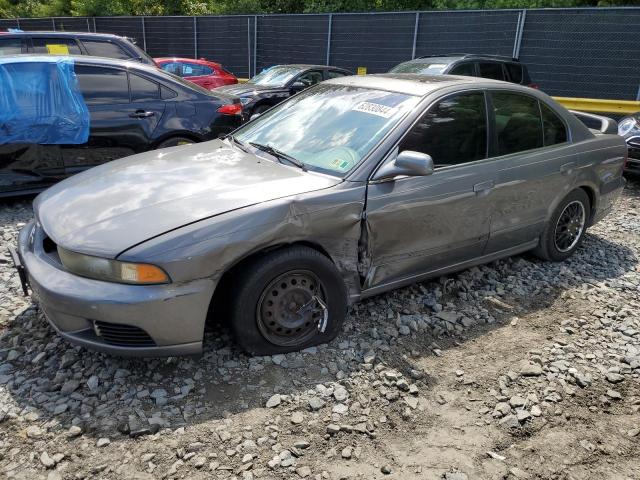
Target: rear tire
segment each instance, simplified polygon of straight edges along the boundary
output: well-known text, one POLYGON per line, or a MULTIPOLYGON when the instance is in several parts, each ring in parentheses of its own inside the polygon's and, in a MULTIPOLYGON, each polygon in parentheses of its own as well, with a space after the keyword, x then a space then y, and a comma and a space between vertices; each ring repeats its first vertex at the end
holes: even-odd
POLYGON ((185 137, 180 137, 172 137, 161 142, 155 149, 161 149, 171 147, 184 145, 196 143, 195 141, 189 138, 185 137))
POLYGON ((231 301, 231 327, 239 346, 251 355, 270 355, 300 350, 315 345, 328 342, 337 336, 344 320, 347 306, 346 288, 337 269, 330 259, 314 249, 302 245, 271 252, 245 265, 232 279, 230 285, 235 291, 231 301), (320 328, 323 323, 325 310, 328 316, 323 332, 320 328))
POLYGON ((555 209, 540 238, 540 243, 533 252, 537 256, 542 259, 556 262, 564 260, 572 255, 582 242, 588 223, 590 215, 590 199, 582 189, 577 189, 568 194, 555 209))

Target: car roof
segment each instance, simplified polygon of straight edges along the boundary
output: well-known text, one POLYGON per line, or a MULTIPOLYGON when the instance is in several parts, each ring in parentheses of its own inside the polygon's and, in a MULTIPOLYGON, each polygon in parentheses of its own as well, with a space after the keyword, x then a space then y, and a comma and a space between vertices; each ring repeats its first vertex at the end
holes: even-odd
POLYGON ((3 37, 7 36, 8 37, 15 36, 13 37, 34 36, 49 36, 72 37, 86 37, 120 39, 124 39, 125 37, 113 34, 104 33, 82 32, 71 32, 41 31, 26 31, 22 32, 11 32, 3 33, 3 37))
POLYGON ((426 75, 402 73, 387 73, 383 74, 357 75, 342 77, 325 81, 324 83, 330 84, 347 85, 357 87, 391 91, 411 95, 424 96, 440 88, 457 85, 463 85, 468 84, 469 86, 480 83, 484 84, 488 83, 492 84, 503 85, 507 84, 507 82, 474 77, 469 77, 446 75, 426 75))
POLYGON ((278 64, 271 67, 289 67, 301 69, 331 69, 343 71, 349 71, 344 68, 326 65, 310 64, 278 64))
POLYGON ((476 60, 493 61, 513 63, 519 63, 518 60, 511 57, 489 54, 467 54, 461 53, 459 54, 451 54, 431 55, 423 56, 401 63, 452 63, 461 60, 476 60))
POLYGON ((123 68, 128 68, 132 67, 139 70, 143 70, 155 74, 159 72, 164 73, 163 71, 152 65, 147 65, 131 59, 116 59, 105 57, 99 57, 84 55, 67 55, 20 54, 0 57, 1 63, 55 63, 61 59, 67 59, 71 58, 75 63, 99 66, 115 66, 123 68))
POLYGON ((154 61, 159 62, 168 62, 173 61, 194 63, 204 65, 210 65, 221 66, 220 62, 211 61, 203 58, 199 59, 196 59, 184 57, 154 57, 154 61))

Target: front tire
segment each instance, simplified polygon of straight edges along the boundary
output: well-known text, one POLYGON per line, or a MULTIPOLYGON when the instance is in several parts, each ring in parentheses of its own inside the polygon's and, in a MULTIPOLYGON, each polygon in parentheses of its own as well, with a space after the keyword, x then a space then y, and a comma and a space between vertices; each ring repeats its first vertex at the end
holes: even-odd
POLYGON ((165 140, 160 143, 155 149, 161 149, 171 147, 191 144, 196 143, 192 139, 185 137, 172 137, 165 140))
POLYGON ((581 188, 573 191, 563 199, 554 211, 541 236, 539 245, 534 251, 535 255, 545 260, 554 261, 562 261, 571 256, 582 242, 587 227, 590 214, 590 199, 581 188))
POLYGON ((239 346, 248 353, 254 355, 269 355, 289 352, 328 342, 337 336, 344 320, 347 304, 346 288, 337 269, 330 259, 314 249, 302 245, 273 251, 243 266, 233 279, 231 286, 237 289, 232 301, 231 326, 239 346))

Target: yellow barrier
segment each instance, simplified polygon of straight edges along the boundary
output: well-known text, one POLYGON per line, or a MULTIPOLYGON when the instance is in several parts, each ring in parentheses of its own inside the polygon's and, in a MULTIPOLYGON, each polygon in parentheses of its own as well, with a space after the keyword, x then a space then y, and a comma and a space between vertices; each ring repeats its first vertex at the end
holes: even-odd
POLYGON ((244 83, 248 82, 249 79, 245 78, 237 78, 239 84, 240 83, 244 83))
POLYGON ((613 100, 603 99, 589 99, 581 98, 559 97, 552 97, 558 102, 568 109, 588 112, 599 113, 630 114, 640 111, 640 101, 613 100))

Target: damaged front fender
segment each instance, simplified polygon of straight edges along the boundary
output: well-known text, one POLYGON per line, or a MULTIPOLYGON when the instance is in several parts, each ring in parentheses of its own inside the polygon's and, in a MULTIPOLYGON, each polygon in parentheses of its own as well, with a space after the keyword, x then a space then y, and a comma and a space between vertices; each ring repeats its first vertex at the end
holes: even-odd
POLYGON ((146 261, 160 266, 165 269, 174 281, 185 281, 200 278, 210 278, 217 282, 223 274, 243 260, 262 251, 287 244, 304 243, 314 245, 328 254, 340 272, 352 301, 359 297, 361 287, 359 265, 362 236, 361 231, 366 187, 363 183, 343 182, 335 187, 262 203, 230 212, 192 224, 152 239, 121 254, 118 258, 124 261, 146 261))

